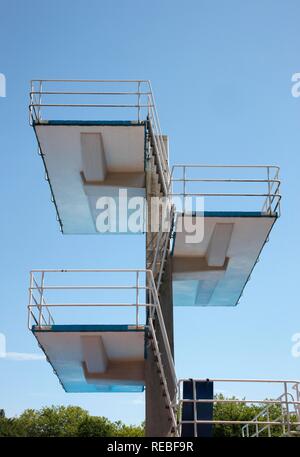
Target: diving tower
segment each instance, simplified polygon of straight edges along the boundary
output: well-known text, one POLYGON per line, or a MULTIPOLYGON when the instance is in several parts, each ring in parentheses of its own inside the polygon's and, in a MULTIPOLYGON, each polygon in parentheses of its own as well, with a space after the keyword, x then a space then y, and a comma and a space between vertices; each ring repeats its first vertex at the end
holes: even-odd
POLYGON ((173 306, 236 306, 280 213, 280 189, 279 168, 272 165, 175 165, 170 170, 168 137, 162 133, 150 82, 143 80, 33 80, 31 84, 29 113, 62 234, 140 233, 145 235, 145 268, 134 270, 31 270, 29 291, 28 325, 66 392, 146 392, 146 436, 207 436, 212 434, 215 426, 230 424, 241 425, 241 436, 252 436, 253 427, 258 435, 265 432, 260 427, 265 421, 267 430, 284 422, 283 434, 291 432, 290 417, 300 411, 299 382, 290 387, 290 381, 261 381, 280 385, 284 391, 272 401, 243 400, 245 404, 251 402, 265 405, 263 412, 252 420, 228 422, 214 419, 214 407, 220 400, 214 398, 214 385, 221 380, 195 379, 177 380, 174 361, 173 320, 173 306), (143 205, 140 228, 136 231, 127 223, 136 210, 134 206, 124 208, 128 199, 143 205), (278 420, 264 420, 273 404, 279 404, 283 412, 278 420), (107 213, 108 225, 99 223, 99 215, 110 203, 114 202, 107 213), (152 198, 163 200, 166 206, 152 207, 152 198), (152 229, 152 217, 158 219, 156 230, 152 229), (297 397, 291 397, 290 388, 295 388, 297 397))

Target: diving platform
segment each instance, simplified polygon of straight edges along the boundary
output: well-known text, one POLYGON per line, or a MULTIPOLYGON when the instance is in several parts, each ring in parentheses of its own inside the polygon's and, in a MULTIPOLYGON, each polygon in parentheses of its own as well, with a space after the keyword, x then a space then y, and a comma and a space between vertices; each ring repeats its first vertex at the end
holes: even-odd
POLYGON ((157 354, 157 368, 163 374, 164 369, 160 356, 160 351, 155 331, 159 329, 167 356, 167 363, 173 368, 172 356, 153 275, 151 270, 134 270, 130 269, 108 270, 44 270, 31 270, 30 277, 28 314, 28 327, 32 332, 63 387, 66 392, 143 392, 145 385, 146 344, 152 344, 157 354))
POLYGON ((231 168, 248 172, 248 176, 230 177, 212 177, 210 166, 182 165, 173 168, 179 168, 181 177, 175 178, 173 169, 173 198, 177 197, 177 209, 179 196, 183 197, 183 204, 176 216, 172 252, 172 272, 174 300, 174 306, 236 306, 249 279, 253 269, 268 238, 271 230, 280 213, 280 201, 278 168, 270 166, 211 166, 212 170, 218 169, 232 172, 231 168), (190 170, 199 173, 205 169, 205 177, 200 177, 187 175, 190 170), (266 176, 249 177, 249 171, 266 172, 266 176), (212 183, 221 190, 213 193, 204 187, 212 183), (219 185, 238 185, 238 189, 221 189, 219 185), (261 201, 260 211, 256 211, 257 199, 261 201), (175 190, 179 182, 184 190, 175 190), (200 207, 200 211, 194 211, 195 206, 200 207), (236 208, 243 208, 242 212, 236 208), (240 188, 246 185, 247 189, 240 188), (214 199, 213 205, 210 199, 214 199), (188 203, 189 208, 184 207, 188 203), (216 207, 220 210, 212 209, 216 207))
POLYGON ((146 193, 146 159, 153 158, 163 193, 167 193, 168 157, 168 148, 167 137, 161 133, 150 82, 141 80, 140 81, 33 80, 30 94, 30 123, 34 130, 42 159, 61 230, 65 234, 130 233, 145 233, 145 221, 134 227, 127 223, 140 206, 142 216, 146 193))
POLYGON ((58 378, 65 391, 74 393, 83 392, 143 392, 145 383, 144 366, 145 361, 144 336, 144 326, 126 325, 60 325, 40 326, 33 325, 32 331, 58 378))
POLYGON ((101 231, 97 217, 109 203, 111 198, 115 209, 119 215, 120 208, 119 189, 126 190, 127 198, 138 197, 145 198, 145 172, 144 168, 145 154, 145 124, 130 122, 87 122, 41 121, 33 124, 50 185, 54 196, 57 209, 62 225, 63 234, 93 234, 101 231))
POLYGON ((190 225, 197 224, 197 219, 201 219, 204 226, 204 236, 201 242, 195 243, 186 243, 186 237, 190 235, 185 231, 176 232, 172 259, 174 302, 174 306, 236 306, 244 288, 256 263, 276 219, 276 216, 264 216, 260 214, 248 213, 209 213, 201 215, 187 216, 177 216, 176 226, 183 224, 181 218, 191 219, 190 225))

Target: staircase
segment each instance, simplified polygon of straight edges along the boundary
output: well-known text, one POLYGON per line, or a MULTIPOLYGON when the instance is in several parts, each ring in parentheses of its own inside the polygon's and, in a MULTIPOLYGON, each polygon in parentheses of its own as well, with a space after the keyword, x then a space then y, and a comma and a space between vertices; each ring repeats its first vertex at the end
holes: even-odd
POLYGON ((147 233, 146 240, 146 268, 152 271, 155 285, 154 289, 156 295, 153 300, 157 305, 147 318, 148 342, 153 354, 165 407, 168 413, 169 429, 169 436, 178 436, 177 429, 177 409, 176 405, 177 391, 177 382, 172 352, 169 342, 168 335, 160 305, 160 287, 164 279, 174 222, 174 209, 169 200, 170 173, 164 141, 161 135, 154 135, 153 120, 148 118, 148 127, 146 161, 146 189, 148 208, 147 233), (164 204, 155 209, 152 206, 153 198, 164 199, 164 204), (153 214, 158 215, 154 232, 151 223, 153 214))

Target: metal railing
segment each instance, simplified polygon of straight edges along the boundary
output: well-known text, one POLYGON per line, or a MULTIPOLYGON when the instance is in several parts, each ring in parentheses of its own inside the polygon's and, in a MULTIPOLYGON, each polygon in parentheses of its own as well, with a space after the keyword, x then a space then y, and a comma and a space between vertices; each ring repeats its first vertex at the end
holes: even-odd
POLYGON ((46 122, 51 114, 51 120, 60 119, 63 115, 70 119, 69 109, 76 113, 80 120, 94 108, 96 113, 96 120, 108 120, 109 116, 119 120, 132 120, 138 123, 145 122, 149 127, 149 132, 157 159, 157 163, 162 183, 164 194, 168 195, 170 174, 168 163, 168 157, 163 138, 151 83, 149 80, 107 80, 37 79, 31 81, 29 111, 30 125, 46 122))
MULTIPOLYGON (((262 425, 262 421, 266 420, 269 423, 272 413, 272 408, 274 404, 280 406, 280 415, 273 420, 281 422, 281 436, 290 436, 292 432, 292 428, 295 424, 295 421, 290 420, 291 416, 297 417, 300 421, 300 383, 296 383, 290 387, 295 390, 295 395, 288 391, 289 386, 287 382, 284 382, 284 393, 279 396, 276 400, 276 403, 268 403, 266 407, 255 416, 250 423, 243 426, 242 429, 242 437, 259 437, 266 429, 268 438, 272 436, 272 428, 270 424, 262 425), (255 431, 252 433, 253 427, 255 431)), ((299 432, 300 434, 300 430, 298 426, 299 432)))
MULTIPOLYGON (((55 269, 44 269, 42 270, 31 270, 30 275, 29 297, 28 314, 28 325, 30 329, 33 322, 40 327, 55 324, 53 310, 64 308, 66 309, 75 308, 83 309, 94 308, 116 307, 123 308, 134 308, 135 312, 135 325, 140 326, 140 313, 141 309, 154 307, 159 305, 159 302, 155 301, 156 296, 152 289, 155 286, 151 270, 117 269, 112 270, 108 269, 65 269, 61 270, 55 269), (83 283, 85 284, 67 284, 61 283, 61 279, 67 277, 70 281, 70 273, 73 280, 75 275, 81 275, 79 279, 86 278, 88 274, 93 275, 93 279, 97 284, 83 283), (93 298, 97 299, 96 303, 92 303, 84 301, 74 303, 69 301, 68 295, 76 293, 78 297, 80 292, 93 294, 93 298), (102 301, 98 301, 103 296, 105 290, 110 296, 114 293, 118 295, 122 294, 123 303, 116 301, 112 303, 102 301), (150 290, 151 302, 145 302, 146 290, 150 290), (111 284, 106 284, 103 275, 109 275, 111 284), (64 303, 57 300, 63 297, 68 301, 64 303), (53 302, 49 301, 47 295, 51 295, 53 302), (55 274, 55 280, 52 279, 55 274)), ((72 318, 72 312, 67 316, 70 322, 72 318)))
MULTIPOLYGON (((300 381, 290 380, 249 379, 193 379, 194 386, 192 398, 183 399, 183 381, 192 381, 189 379, 180 379, 178 382, 178 429, 179 436, 181 436, 181 429, 183 424, 193 424, 194 428, 194 436, 197 436, 197 425, 202 424, 211 424, 214 426, 221 426, 236 425, 241 426, 241 436, 245 437, 256 436, 260 436, 267 429, 267 436, 272 436, 272 430, 281 427, 281 436, 290 436, 295 431, 300 430, 300 381), (234 384, 241 383, 261 386, 266 384, 275 386, 283 393, 275 399, 264 399, 258 398, 252 399, 231 397, 233 398, 221 398, 217 396, 212 399, 197 399, 195 386, 197 382, 205 382, 212 381, 215 387, 217 383, 226 384, 230 383, 234 384), (203 403, 217 405, 224 404, 249 405, 253 406, 256 405, 265 406, 256 416, 250 419, 237 419, 233 418, 227 419, 198 420, 197 415, 197 405, 203 403), (184 403, 193 404, 194 410, 194 420, 181 420, 182 408, 184 403), (272 418, 272 411, 273 407, 277 406, 281 409, 278 417, 272 418), (254 429, 254 434, 250 431, 254 429)), ((229 412, 226 414, 228 418, 229 412)))
POLYGON ((147 254, 146 263, 148 267, 152 270, 158 293, 159 292, 161 284, 168 252, 170 245, 170 241, 172 234, 174 225, 175 209, 173 205, 167 205, 162 211, 158 210, 160 213, 160 218, 159 231, 151 233, 150 241, 148 243, 146 247, 147 254))
POLYGON ((271 214, 280 213, 280 203, 281 197, 280 190, 279 167, 271 165, 195 165, 180 164, 172 166, 171 177, 171 189, 170 193, 173 199, 177 197, 183 198, 183 206, 187 198, 198 197, 211 198, 215 197, 218 202, 218 209, 220 209, 220 198, 224 204, 224 198, 232 198, 240 206, 244 203, 240 200, 246 198, 259 199, 262 204, 259 209, 262 213, 271 214), (229 174, 238 172, 249 173, 260 173, 260 177, 234 177, 230 176, 226 177, 214 177, 213 175, 217 170, 229 174), (213 182, 214 187, 219 186, 223 186, 219 192, 207 192, 203 187, 213 182), (229 192, 229 184, 236 186, 237 191, 229 192), (205 171, 205 177, 199 177, 201 171, 205 171), (225 191, 222 190, 225 185, 226 187, 225 191), (246 185, 248 190, 244 190, 246 185))

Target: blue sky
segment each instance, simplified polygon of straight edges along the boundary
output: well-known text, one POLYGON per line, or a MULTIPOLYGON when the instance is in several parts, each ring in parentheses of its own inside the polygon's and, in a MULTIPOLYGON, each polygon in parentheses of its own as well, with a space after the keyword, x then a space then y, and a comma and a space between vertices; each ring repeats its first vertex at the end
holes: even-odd
MULTIPOLYGON (((291 76, 300 70, 300 38, 299 27, 300 5, 297 0, 203 1, 100 1, 54 0, 50 2, 1 0, 0 70, 7 78, 7 97, 0 100, 1 202, 1 281, 0 332, 6 335, 8 352, 39 353, 36 342, 26 327, 28 273, 31 268, 99 268, 144 267, 144 237, 110 237, 108 244, 106 237, 62 236, 59 231, 40 159, 37 154, 34 135, 28 123, 28 102, 29 80, 33 78, 143 78, 152 80, 163 131, 170 136, 171 161, 197 163, 270 163, 281 165, 283 202, 281 218, 274 229, 238 307, 230 309, 212 308, 184 308, 175 310, 176 364, 178 377, 299 378, 300 360, 291 356, 291 336, 300 330, 298 289, 299 273, 299 187, 300 99, 291 96, 291 76)), ((97 414, 130 422, 140 422, 144 416, 143 396, 139 395, 73 395, 64 393, 47 362, 0 359, 0 406, 11 416, 26 408, 54 404, 78 404, 97 414)))

